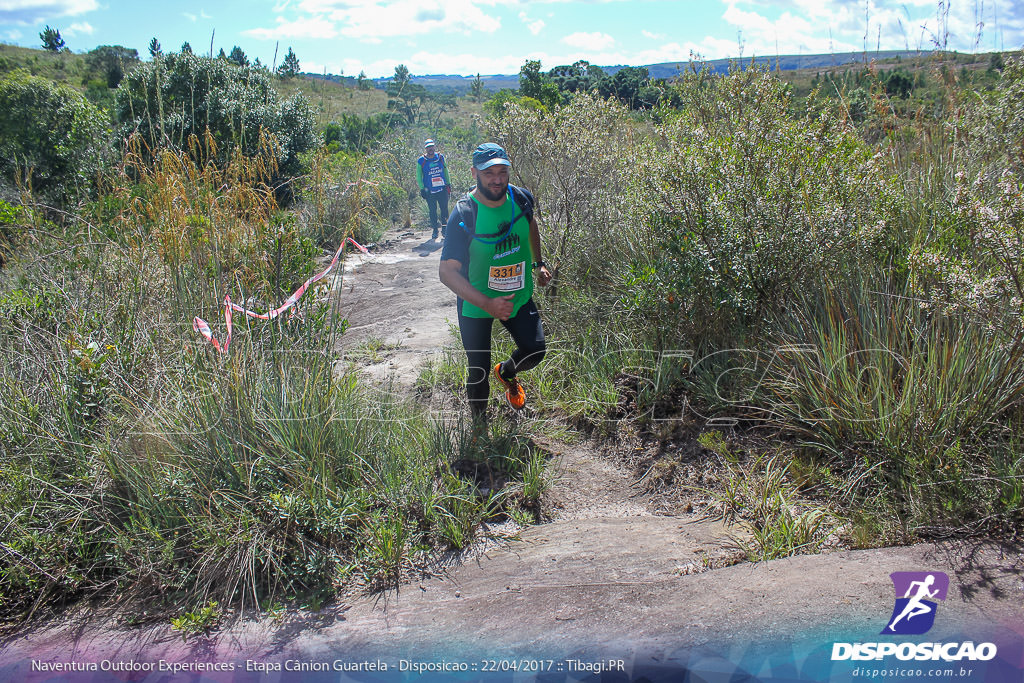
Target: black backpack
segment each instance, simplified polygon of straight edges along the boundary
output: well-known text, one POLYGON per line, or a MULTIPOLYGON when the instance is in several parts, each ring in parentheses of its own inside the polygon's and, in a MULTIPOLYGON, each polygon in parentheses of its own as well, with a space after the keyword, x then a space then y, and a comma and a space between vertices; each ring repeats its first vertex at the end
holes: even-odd
MULTIPOLYGON (((464 229, 471 239, 480 239, 486 241, 493 239, 497 241, 503 238, 511 229, 511 223, 506 231, 499 233, 478 235, 475 230, 475 225, 477 214, 477 204, 467 193, 460 198, 455 205, 455 209, 458 213, 459 221, 458 225, 464 229)), ((534 203, 532 195, 522 188, 509 184, 508 186, 516 205, 521 211, 513 218, 513 223, 525 215, 528 220, 533 217, 534 203)))

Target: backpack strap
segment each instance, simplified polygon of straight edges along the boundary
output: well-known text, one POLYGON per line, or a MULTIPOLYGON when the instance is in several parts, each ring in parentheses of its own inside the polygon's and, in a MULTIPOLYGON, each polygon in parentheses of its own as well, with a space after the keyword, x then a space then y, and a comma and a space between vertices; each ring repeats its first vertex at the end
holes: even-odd
POLYGON ((492 235, 477 235, 475 227, 478 208, 476 203, 468 193, 462 196, 457 202, 455 208, 459 211, 460 225, 472 239, 479 239, 490 244, 490 239, 484 238, 497 238, 493 241, 499 241, 510 231, 512 226, 516 221, 525 216, 528 220, 532 219, 534 205, 531 195, 521 188, 509 184, 508 188, 516 206, 520 209, 518 216, 513 209, 513 217, 509 227, 504 233, 492 235))

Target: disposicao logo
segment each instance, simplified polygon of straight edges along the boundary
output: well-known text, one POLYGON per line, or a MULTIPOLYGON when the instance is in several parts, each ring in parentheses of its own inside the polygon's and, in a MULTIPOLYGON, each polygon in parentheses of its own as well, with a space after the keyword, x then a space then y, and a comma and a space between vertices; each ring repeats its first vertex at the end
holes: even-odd
MULTIPOLYGON (((938 601, 945 601, 949 586, 949 578, 944 572, 895 572, 890 575, 896 595, 893 611, 881 635, 920 635, 929 631, 934 624, 938 601)), ((831 660, 882 660, 891 655, 902 661, 989 661, 998 654, 995 643, 944 642, 898 643, 894 642, 834 643, 831 660)))
POLYGON ((949 579, 944 572, 895 572, 889 575, 894 585, 896 599, 892 614, 886 627, 881 631, 882 635, 896 634, 901 635, 917 635, 924 634, 932 628, 936 616, 937 600, 944 601, 948 595, 949 579))

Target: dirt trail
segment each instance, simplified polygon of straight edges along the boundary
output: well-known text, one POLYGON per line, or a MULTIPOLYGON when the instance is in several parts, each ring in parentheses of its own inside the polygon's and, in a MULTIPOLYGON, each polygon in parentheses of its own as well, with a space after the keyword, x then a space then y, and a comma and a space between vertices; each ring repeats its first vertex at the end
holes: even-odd
POLYGON ((441 244, 429 239, 429 231, 411 231, 393 230, 385 235, 380 249, 368 254, 354 252, 347 257, 341 277, 335 279, 334 286, 342 288, 341 313, 348 321, 349 327, 338 343, 339 356, 353 360, 365 375, 380 382, 391 379, 397 390, 406 391, 412 387, 423 364, 452 341, 447 321, 456 322, 457 316, 454 297, 439 281, 437 275, 441 244))
MULTIPOLYGON (((975 641, 989 632, 1007 633, 1010 624, 1020 624, 1024 587, 1020 552, 990 544, 924 544, 911 547, 839 552, 754 564, 737 562, 737 550, 728 530, 719 523, 692 516, 660 516, 640 485, 597 445, 538 437, 538 442, 553 453, 553 483, 544 503, 550 521, 493 539, 485 551, 439 576, 409 584, 382 596, 358 596, 317 613, 292 613, 281 622, 268 619, 239 623, 211 637, 186 643, 166 626, 115 633, 98 621, 39 629, 5 644, 8 658, 43 652, 119 658, 332 659, 340 652, 392 659, 403 656, 473 660, 497 656, 579 658, 621 657, 653 667, 705 652, 723 654, 763 636, 775 644, 822 646, 822 634, 848 633, 860 640, 876 639, 893 607, 893 590, 888 574, 895 571, 944 571, 951 577, 950 593, 932 635, 945 638, 967 630, 975 641)), ((396 390, 408 391, 426 359, 454 341, 447 322, 455 319, 454 297, 436 279, 440 245, 424 239, 426 232, 404 233, 388 233, 388 249, 351 258, 343 271, 343 313, 351 323, 338 351, 354 360, 372 381, 393 377, 396 390)))

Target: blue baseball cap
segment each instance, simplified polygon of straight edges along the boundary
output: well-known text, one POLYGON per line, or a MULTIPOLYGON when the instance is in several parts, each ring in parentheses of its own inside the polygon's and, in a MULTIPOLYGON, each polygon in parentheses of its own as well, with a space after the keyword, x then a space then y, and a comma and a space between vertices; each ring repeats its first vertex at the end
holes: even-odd
POLYGON ((505 150, 495 143, 483 143, 477 147, 473 154, 473 166, 478 170, 483 170, 494 165, 502 165, 511 166, 508 156, 505 150))

